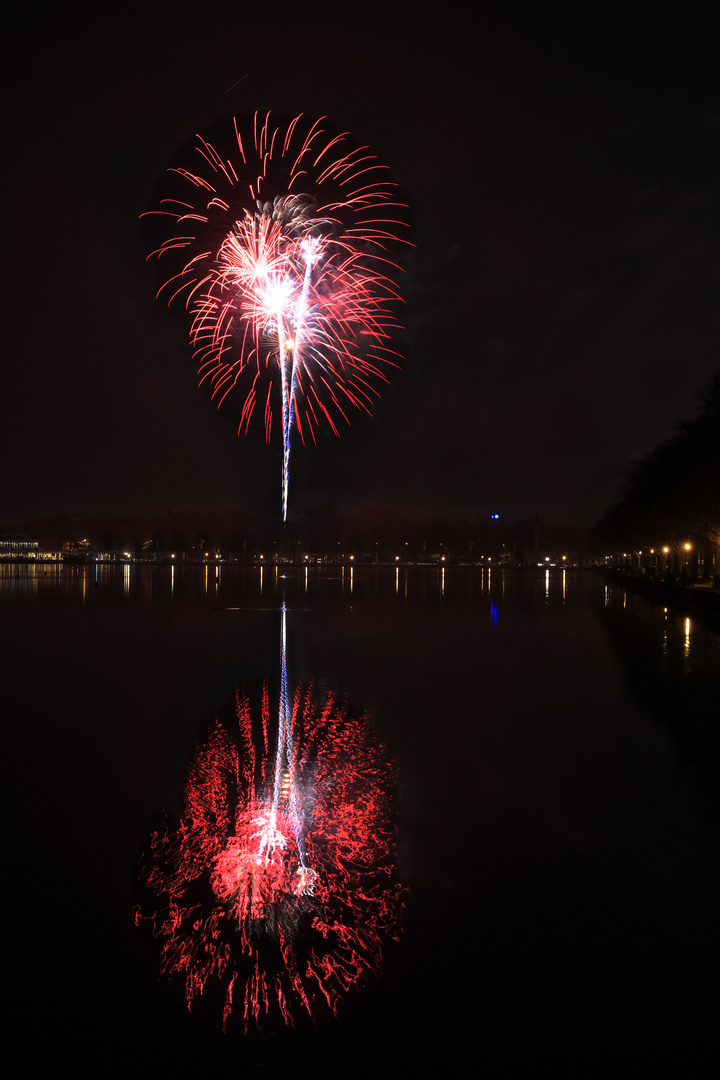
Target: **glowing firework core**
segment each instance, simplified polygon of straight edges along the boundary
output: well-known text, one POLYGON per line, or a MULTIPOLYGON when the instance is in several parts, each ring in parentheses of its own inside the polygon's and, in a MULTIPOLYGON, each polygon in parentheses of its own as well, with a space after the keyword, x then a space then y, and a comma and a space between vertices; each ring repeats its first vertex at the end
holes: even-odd
POLYGON ((303 442, 306 430, 314 441, 318 424, 325 420, 337 435, 337 414, 347 420, 347 406, 370 410, 376 384, 396 355, 387 347, 395 324, 391 304, 400 298, 391 276, 398 268, 387 256, 400 223, 388 217, 388 208, 401 208, 380 164, 363 149, 350 149, 344 133, 328 140, 319 121, 308 127, 299 115, 284 129, 270 126, 270 113, 260 123, 256 114, 251 137, 244 139, 235 125, 237 160, 224 160, 213 146, 201 139, 198 149, 210 171, 210 179, 182 170, 171 170, 194 188, 194 203, 169 198, 158 213, 173 217, 184 233, 165 241, 155 255, 190 247, 195 254, 169 282, 173 297, 183 293, 192 318, 190 335, 202 380, 209 379, 219 404, 240 381, 246 385, 239 430, 247 430, 264 383, 268 383, 264 406, 266 438, 271 436, 273 373, 279 372, 283 452, 282 485, 283 518, 287 518, 291 433, 296 424, 303 442), (262 196, 274 185, 285 188, 270 201, 262 196))

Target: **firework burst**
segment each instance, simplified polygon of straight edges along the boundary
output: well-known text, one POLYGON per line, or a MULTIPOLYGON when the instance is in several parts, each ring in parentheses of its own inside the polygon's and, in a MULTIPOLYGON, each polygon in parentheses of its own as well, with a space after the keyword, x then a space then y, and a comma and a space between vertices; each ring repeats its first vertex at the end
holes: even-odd
POLYGON ((366 721, 332 695, 321 698, 311 686, 297 690, 291 702, 280 702, 277 742, 273 748, 268 691, 255 703, 239 691, 233 708, 218 716, 197 748, 188 772, 183 818, 175 829, 166 822, 154 833, 140 869, 141 898, 135 910, 136 924, 148 923, 161 945, 161 973, 183 980, 188 1008, 209 989, 222 998, 223 1030, 237 1021, 246 1033, 296 1023, 303 1015, 314 1020, 322 1009, 336 1014, 341 996, 379 969, 384 950, 398 934, 403 892, 396 879, 395 771, 366 721))
POLYGON ((155 213, 170 216, 178 229, 153 254, 163 257, 181 254, 181 269, 169 277, 159 293, 184 299, 191 317, 190 338, 202 382, 208 381, 219 406, 237 387, 242 405, 239 432, 246 432, 255 413, 262 411, 268 443, 279 398, 283 446, 282 491, 283 519, 287 517, 291 437, 295 426, 302 441, 315 440, 318 427, 325 422, 338 435, 338 424, 352 407, 368 411, 397 356, 391 347, 398 293, 396 281, 398 268, 391 254, 398 243, 404 209, 382 165, 364 148, 353 148, 346 133, 329 136, 320 120, 311 123, 299 115, 286 125, 273 123, 269 112, 263 119, 256 115, 250 130, 243 133, 235 122, 233 152, 225 159, 209 142, 199 139, 200 171, 172 169, 183 189, 181 198, 166 199, 155 213))

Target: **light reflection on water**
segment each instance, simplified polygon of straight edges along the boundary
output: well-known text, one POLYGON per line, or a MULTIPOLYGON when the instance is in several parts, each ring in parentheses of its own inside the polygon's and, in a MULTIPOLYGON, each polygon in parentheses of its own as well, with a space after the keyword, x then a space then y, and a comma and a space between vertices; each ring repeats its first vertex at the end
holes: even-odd
POLYGON ((697 666, 698 673, 713 672, 718 679, 718 689, 720 693, 720 617, 698 611, 690 614, 680 605, 676 607, 668 606, 667 600, 654 600, 650 597, 636 593, 620 584, 611 584, 603 587, 603 605, 608 617, 602 621, 610 628, 616 641, 623 640, 623 647, 629 659, 634 653, 637 658, 633 663, 650 673, 659 674, 676 672, 689 677, 697 666))
MULTIPOLYGON (((155 603, 171 599, 183 603, 261 597, 275 601, 282 582, 283 595, 294 589, 297 598, 321 597, 330 602, 346 597, 389 599, 391 594, 404 603, 433 604, 445 599, 455 604, 493 595, 495 603, 525 601, 530 597, 538 598, 539 575, 479 567, 353 566, 271 565, 245 566, 221 564, 186 564, 178 562, 155 565, 133 563, 129 564, 0 563, 0 597, 13 599, 30 596, 38 598, 62 597, 68 601, 88 602, 93 596, 101 602, 120 594, 136 603, 155 603)), ((566 602, 567 571, 542 571, 544 603, 566 602)))
MULTIPOLYGON (((298 678, 323 679, 372 712, 380 735, 401 769, 401 870, 409 887, 404 952, 357 1022, 362 1032, 379 1028, 407 1048, 421 1030, 438 1033, 437 1050, 447 1055, 448 1032, 476 1048, 479 1014, 486 1018, 481 1037, 507 1049, 502 1023, 550 1039, 586 1024, 597 1048, 643 997, 664 1030, 705 1002, 704 979, 720 968, 713 847, 718 829, 705 795, 717 789, 720 621, 668 608, 587 572, 351 566, 190 566, 62 566, 0 564, 0 671, 6 732, 27 833, 23 894, 45 942, 33 958, 33 972, 64 948, 74 965, 83 947, 92 962, 104 953, 92 934, 67 933, 67 927, 99 926, 109 957, 124 933, 125 898, 150 812, 174 799, 198 723, 244 678, 266 677, 276 654, 277 609, 286 597, 298 678), (53 919, 47 920, 47 882, 53 882, 53 919)), ((104 1023, 137 994, 137 970, 117 976, 112 961, 80 1003, 83 1014, 104 1023)), ((148 1010, 157 1009, 155 969, 148 975, 148 1010)), ((460 1075, 469 1055, 446 1072, 460 1075)))
POLYGON ((410 608, 484 609, 492 631, 509 630, 508 620, 515 625, 521 611, 592 605, 597 616, 604 609, 615 640, 629 633, 634 644, 621 650, 623 661, 639 649, 643 658, 636 663, 643 669, 659 673, 676 671, 687 677, 720 660, 719 619, 684 614, 629 590, 621 583, 606 584, 590 572, 547 568, 536 573, 476 567, 359 566, 272 565, 246 566, 222 564, 105 564, 0 563, 0 602, 79 605, 89 607, 123 604, 138 606, 165 604, 219 608, 274 608, 286 597, 289 604, 309 609, 316 606, 359 610, 368 605, 410 608), (627 619, 618 622, 621 611, 627 619))

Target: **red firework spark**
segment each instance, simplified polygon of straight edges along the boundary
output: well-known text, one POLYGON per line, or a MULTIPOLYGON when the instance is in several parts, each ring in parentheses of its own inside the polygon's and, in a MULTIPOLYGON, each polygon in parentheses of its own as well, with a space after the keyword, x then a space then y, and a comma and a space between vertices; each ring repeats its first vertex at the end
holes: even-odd
POLYGON ((312 686, 295 692, 288 749, 278 776, 280 756, 268 742, 270 712, 267 690, 254 710, 247 697, 238 693, 234 709, 216 718, 193 756, 186 783, 184 816, 175 830, 166 823, 154 833, 138 874, 144 897, 135 910, 136 924, 148 923, 161 944, 160 973, 183 978, 188 1009, 211 984, 223 991, 223 1031, 234 1015, 247 1033, 277 1024, 294 1024, 303 1013, 314 1019, 321 1008, 336 1014, 341 995, 378 970, 385 948, 399 933, 403 891, 396 879, 395 771, 365 719, 331 695, 319 706, 312 686))
POLYGON ((368 410, 389 365, 396 366, 397 356, 389 346, 396 324, 393 309, 399 297, 394 279, 398 268, 388 254, 397 243, 403 210, 385 169, 365 148, 352 148, 346 133, 329 136, 321 119, 312 123, 299 115, 286 125, 275 124, 268 113, 264 121, 256 115, 250 131, 242 133, 235 121, 233 153, 225 159, 211 143, 198 139, 202 170, 172 169, 183 187, 182 198, 166 199, 156 213, 171 216, 179 229, 153 253, 162 257, 178 250, 190 256, 159 291, 184 298, 191 317, 190 337, 202 381, 208 380, 219 405, 236 386, 240 389, 242 405, 239 431, 246 431, 257 406, 263 411, 267 440, 271 433, 276 375, 280 374, 283 434, 288 446, 290 427, 296 423, 303 442, 325 420, 336 434, 339 415, 346 419, 348 406, 368 410))

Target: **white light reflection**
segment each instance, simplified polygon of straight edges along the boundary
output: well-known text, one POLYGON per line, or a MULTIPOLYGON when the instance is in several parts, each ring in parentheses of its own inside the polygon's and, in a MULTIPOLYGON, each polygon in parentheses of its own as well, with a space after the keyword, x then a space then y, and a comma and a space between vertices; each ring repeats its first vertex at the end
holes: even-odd
POLYGON ((125 563, 123 570, 123 589, 124 595, 129 595, 130 589, 130 564, 125 563))

